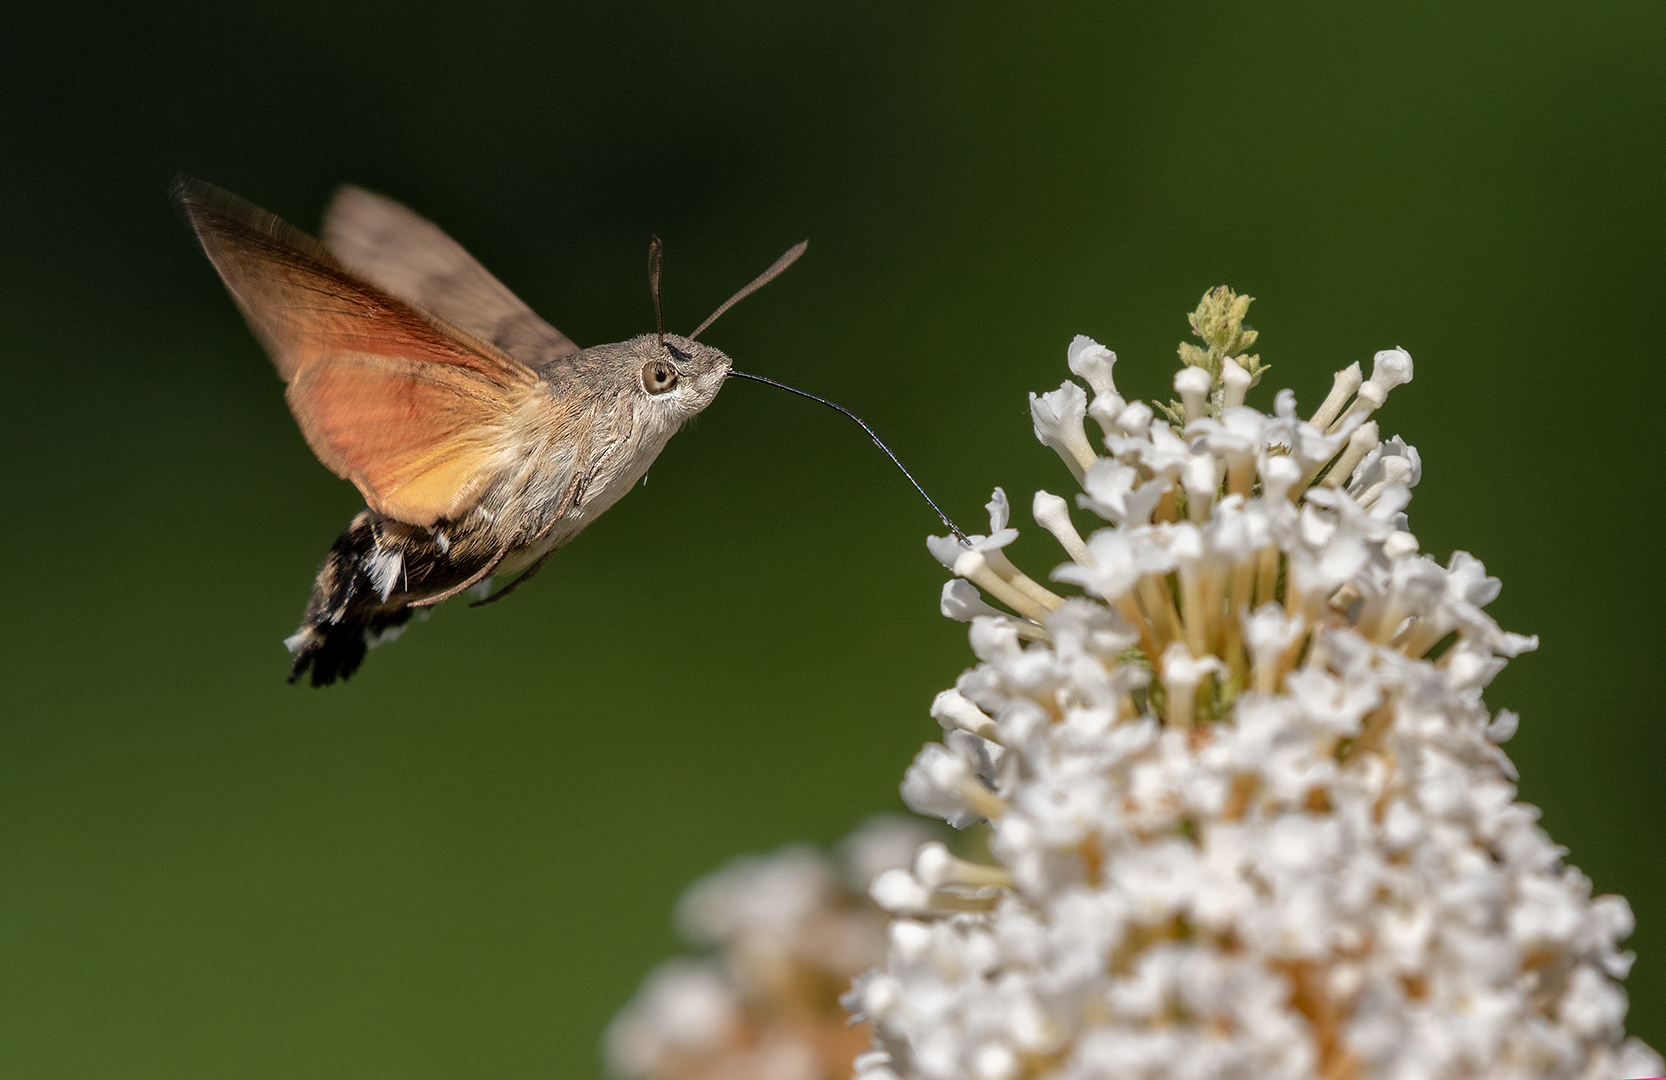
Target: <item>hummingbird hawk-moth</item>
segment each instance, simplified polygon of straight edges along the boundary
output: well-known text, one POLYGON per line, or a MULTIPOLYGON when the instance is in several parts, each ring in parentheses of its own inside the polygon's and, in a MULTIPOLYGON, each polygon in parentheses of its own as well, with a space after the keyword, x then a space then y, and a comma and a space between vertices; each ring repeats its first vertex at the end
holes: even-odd
MULTIPOLYGON (((640 480, 675 431, 711 403, 732 367, 729 356, 694 339, 662 332, 584 350, 534 313, 438 227, 388 198, 351 186, 340 189, 326 214, 322 243, 220 188, 182 179, 175 192, 212 263, 287 385, 286 398, 308 444, 324 465, 359 488, 367 504, 333 545, 319 573, 300 628, 285 643, 293 654, 290 682, 308 673, 316 687, 353 675, 370 646, 400 631, 416 611, 519 570, 521 582, 640 480)), ((773 277, 805 250, 801 243, 712 316, 773 277)), ((650 255, 657 310, 658 238, 650 255)))
POLYGON ((326 213, 322 242, 212 184, 182 178, 174 190, 209 258, 287 385, 286 398, 307 442, 323 464, 358 487, 367 504, 328 551, 298 631, 284 641, 293 655, 289 682, 309 673, 314 687, 352 676, 371 646, 397 635, 416 612, 471 589, 487 604, 508 594, 641 479, 674 432, 709 405, 729 376, 759 381, 831 406, 860 425, 959 539, 962 533, 865 422, 840 405, 767 378, 735 370, 725 353, 695 340, 719 315, 790 266, 808 246, 800 242, 685 336, 664 333, 659 297, 660 241, 654 237, 648 262, 658 330, 626 341, 582 349, 525 305, 438 227, 391 199, 348 185, 339 190, 326 213), (484 594, 495 575, 521 575, 495 594, 484 594))

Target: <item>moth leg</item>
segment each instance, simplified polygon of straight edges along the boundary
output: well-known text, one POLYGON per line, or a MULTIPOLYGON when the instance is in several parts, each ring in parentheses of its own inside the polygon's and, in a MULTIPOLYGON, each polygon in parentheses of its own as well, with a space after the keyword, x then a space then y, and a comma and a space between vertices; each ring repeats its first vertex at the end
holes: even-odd
POLYGON ((465 580, 438 594, 409 601, 408 606, 413 608, 433 606, 464 591, 490 575, 510 550, 511 545, 505 545, 486 563, 465 580))
MULTIPOLYGON (((483 606, 495 602, 513 591, 534 575, 556 549, 550 548, 507 586, 490 596, 471 604, 471 608, 483 606)), ((521 546, 528 546, 538 543, 551 530, 562 515, 556 515, 551 517, 538 532, 524 542, 521 546)), ((589 477, 580 476, 566 502, 566 508, 575 507, 589 477)), ((493 560, 493 567, 504 555, 500 553, 497 560, 493 560)))
POLYGON ((534 576, 555 551, 553 549, 541 556, 530 566, 507 585, 490 596, 470 604, 470 608, 478 608, 492 604, 502 599, 517 589, 534 576))

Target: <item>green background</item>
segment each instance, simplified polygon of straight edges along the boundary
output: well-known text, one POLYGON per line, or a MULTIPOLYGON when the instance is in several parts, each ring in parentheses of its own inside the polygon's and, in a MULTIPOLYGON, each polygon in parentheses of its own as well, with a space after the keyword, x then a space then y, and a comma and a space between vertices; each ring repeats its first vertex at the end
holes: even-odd
POLYGON ((1018 560, 1039 575, 1059 556, 1027 519, 1028 493, 1070 479, 1031 435, 1024 393, 1058 385, 1070 336, 1087 332, 1119 350, 1125 391, 1162 393, 1189 308, 1217 282, 1249 292, 1272 382, 1315 406, 1337 367, 1398 343, 1419 365, 1382 420, 1420 448, 1427 467, 1410 514, 1427 551, 1472 550, 1506 583, 1497 618, 1544 641, 1494 682, 1488 701, 1521 711, 1521 791, 1599 889, 1627 894, 1639 918, 1631 1030, 1666 1047, 1666 873, 1662 869, 1660 426, 1665 8, 1660 3, 1291 5, 725 4, 481 5, 299 1, 279 5, 27 6, 0 27, 0 347, 7 383, 0 744, 0 1072, 9 1077, 513 1077, 594 1075, 599 1031, 648 967, 675 948, 668 911, 683 885, 731 854, 802 838, 829 842, 865 813, 890 807, 909 756, 935 730, 925 706, 969 661, 963 630, 935 613, 942 574, 921 543, 937 522, 859 432, 834 414, 751 383, 730 386, 649 477, 508 603, 477 612, 451 604, 329 692, 284 686, 285 652, 317 563, 359 498, 312 459, 286 411, 279 383, 165 196, 175 172, 206 177, 311 229, 334 185, 349 179, 392 194, 440 222, 562 330, 590 345, 651 328, 643 265, 648 234, 665 237, 668 320, 684 331, 793 241, 812 238, 807 259, 708 333, 740 366, 831 395, 870 420, 968 529, 997 482, 1020 503, 1018 560))

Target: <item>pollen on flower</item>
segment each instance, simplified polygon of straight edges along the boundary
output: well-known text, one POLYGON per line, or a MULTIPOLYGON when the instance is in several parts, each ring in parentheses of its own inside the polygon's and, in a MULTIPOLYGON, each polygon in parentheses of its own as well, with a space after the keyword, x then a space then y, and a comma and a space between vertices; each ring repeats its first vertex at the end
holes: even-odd
POLYGON ((843 841, 836 856, 806 845, 790 846, 768 855, 742 857, 690 887, 679 902, 678 924, 685 939, 716 951, 708 956, 674 958, 653 971, 609 1027, 604 1045, 610 1073, 622 1080, 847 1080, 854 1059, 872 1040, 867 1025, 853 1024, 837 1000, 855 975, 884 959, 886 919, 866 893, 870 883, 911 862, 916 848, 936 833, 918 820, 882 816, 870 820, 843 841))
POLYGON ((1500 586, 1464 551, 1442 565, 1422 553, 1405 513, 1422 470, 1417 451, 1379 426, 1389 391, 1412 380, 1412 357, 1396 348, 1339 372, 1325 401, 1305 418, 1287 389, 1263 413, 1245 402, 1264 374, 1244 298, 1223 287, 1209 292, 1189 319, 1201 343, 1181 345, 1174 401, 1153 406, 1117 396, 1113 352, 1082 336, 1069 343, 1067 365, 1082 380, 1030 399, 1035 432, 1081 486, 1074 505, 1103 522, 1084 536, 1066 498, 1038 491, 1032 515, 1067 559, 1050 573, 1056 592, 1018 569, 1006 494, 996 489, 988 537, 932 538, 931 550, 951 572, 942 611, 969 624, 976 663, 931 705, 944 737, 923 747, 901 786, 909 806, 959 827, 987 821, 992 864, 965 863, 934 843, 873 881, 872 897, 892 914, 886 960, 858 978, 844 1003, 874 1030, 873 1048, 855 1061, 861 1080, 1093 1080, 1129 1077, 1260 1078, 1632 1077, 1661 1075, 1662 1058, 1623 1031, 1630 911, 1622 897, 1596 896, 1515 796, 1515 769, 1499 746, 1516 730, 1516 714, 1488 711, 1481 692, 1507 661, 1538 642, 1500 629, 1484 610, 1500 586))

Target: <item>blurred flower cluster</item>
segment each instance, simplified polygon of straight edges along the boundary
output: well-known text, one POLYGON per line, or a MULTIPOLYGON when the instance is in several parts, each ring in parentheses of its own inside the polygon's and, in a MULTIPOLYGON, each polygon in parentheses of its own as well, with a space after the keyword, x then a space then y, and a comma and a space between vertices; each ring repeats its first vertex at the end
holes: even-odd
MULTIPOLYGON (((933 841, 872 880, 870 894, 890 915, 883 960, 858 977, 843 1003, 874 1035, 853 1066, 859 1080, 1111 1080, 1115 1078, 1611 1078, 1661 1075, 1661 1057, 1623 1031, 1631 911, 1621 897, 1597 896, 1516 796, 1514 767, 1499 746, 1516 731, 1516 715, 1487 708, 1481 692, 1506 662, 1537 642, 1502 630, 1483 610, 1500 589, 1476 558, 1459 551, 1443 566, 1422 552, 1405 513, 1422 468, 1416 449, 1380 433, 1374 414, 1413 371, 1404 350, 1378 352, 1367 378, 1356 364, 1339 373, 1325 402, 1305 415, 1286 389, 1267 414, 1245 404, 1264 371, 1244 319, 1250 300, 1223 288, 1208 293, 1190 319, 1201 344, 1183 344, 1174 400, 1154 407, 1117 394, 1113 352, 1082 336, 1070 343, 1067 365, 1082 380, 1030 399, 1036 437, 1057 452, 1081 488, 1073 499, 1038 491, 1031 514, 1068 557, 1049 577, 1081 593, 1067 596, 1021 571, 1008 554, 1018 537, 1005 493, 995 489, 987 535, 933 538, 929 547, 950 571, 941 611, 968 624, 976 664, 931 705, 945 735, 918 754, 901 787, 908 805, 958 827, 987 822, 991 861, 966 861, 933 841), (1083 538, 1072 510, 1094 514, 1100 526, 1083 538)), ((692 893, 690 927, 740 926, 776 886, 732 876, 692 893)), ((615 1031, 614 1059, 626 1077, 692 1075, 643 1067, 675 1025, 650 1022, 653 982, 615 1031)), ((823 945, 821 972, 842 972, 823 945)), ((697 930, 725 942, 739 931, 697 930)))
POLYGON ((656 969, 611 1024, 604 1044, 610 1071, 623 1080, 846 1080, 853 1059, 872 1039, 868 1025, 854 1023, 837 1001, 857 974, 884 961, 887 917, 866 894, 869 884, 884 872, 910 865, 916 849, 936 831, 924 822, 896 816, 878 816, 861 825, 830 855, 808 845, 791 845, 768 855, 741 857, 690 887, 680 900, 676 919, 684 939, 713 951, 703 958, 675 958, 656 969))

